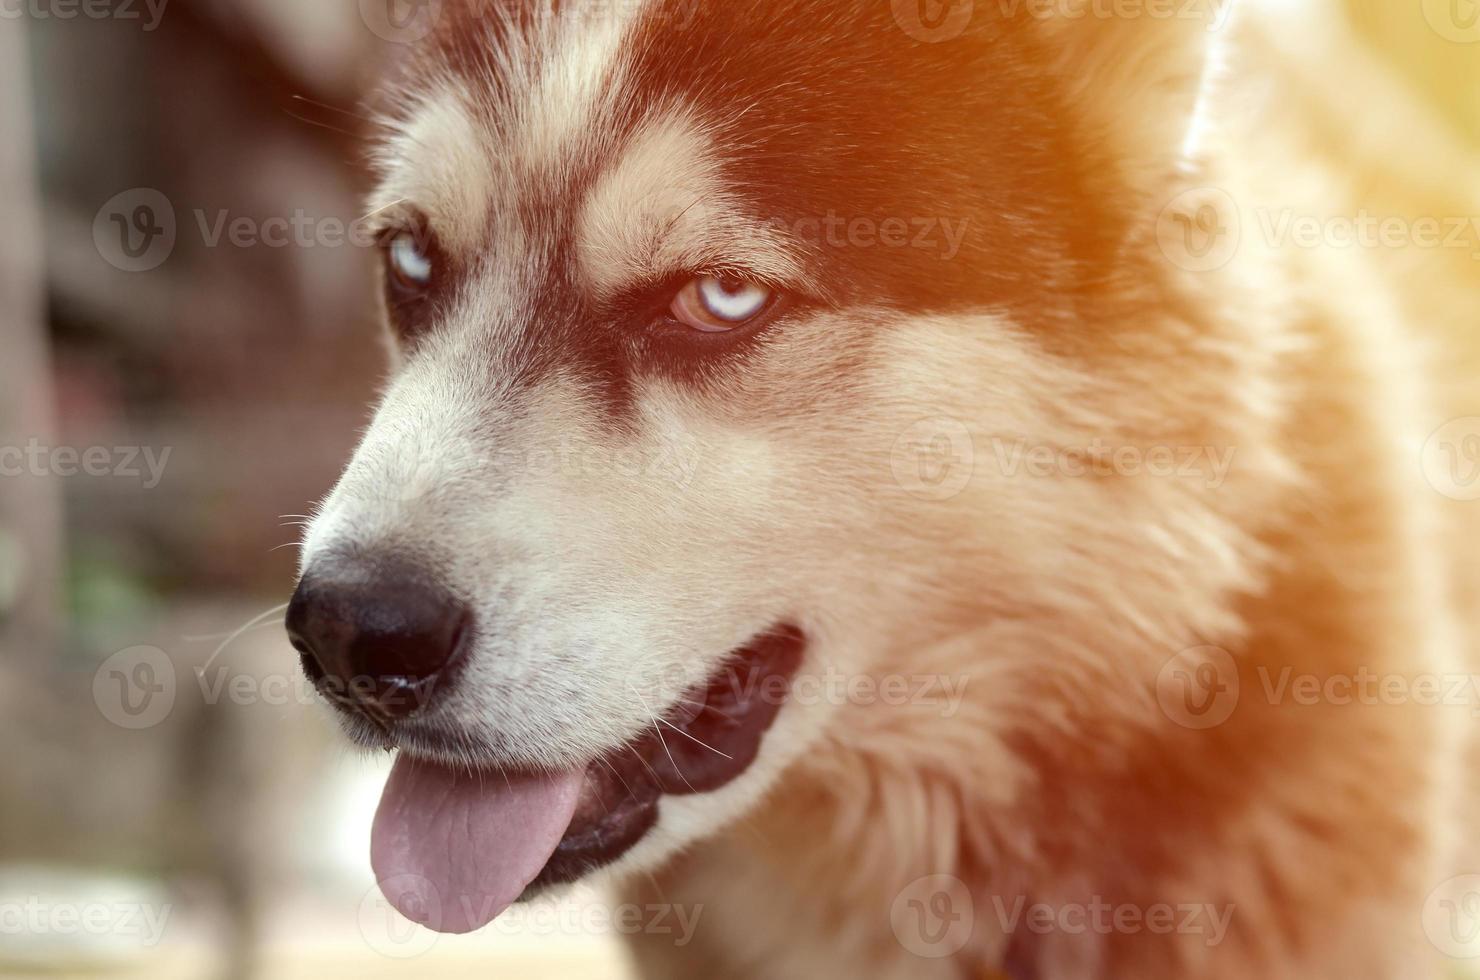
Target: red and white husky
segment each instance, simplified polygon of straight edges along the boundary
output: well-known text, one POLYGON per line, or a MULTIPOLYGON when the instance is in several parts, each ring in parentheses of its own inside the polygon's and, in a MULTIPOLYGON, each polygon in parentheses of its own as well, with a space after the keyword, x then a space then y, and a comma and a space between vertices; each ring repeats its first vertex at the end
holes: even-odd
POLYGON ((289 627, 310 671, 357 742, 400 751, 375 825, 373 862, 393 903, 443 932, 475 930, 530 891, 598 873, 705 912, 690 946, 652 935, 637 946, 647 976, 1211 980, 1438 977, 1443 958, 1472 951, 1443 918, 1475 901, 1459 853, 1460 784, 1474 697, 1423 695, 1469 677, 1475 615, 1477 390, 1470 351, 1480 290, 1473 252, 1426 248, 1416 237, 1345 248, 1284 230, 1359 212, 1463 217, 1470 174, 1444 171, 1441 140, 1368 70, 1328 85, 1321 65, 1358 63, 1331 34, 1214 4, 742 0, 549 3, 443 3, 389 81, 376 196, 396 369, 363 444, 310 528, 289 627), (1398 140, 1429 165, 1409 172, 1381 153, 1398 140))

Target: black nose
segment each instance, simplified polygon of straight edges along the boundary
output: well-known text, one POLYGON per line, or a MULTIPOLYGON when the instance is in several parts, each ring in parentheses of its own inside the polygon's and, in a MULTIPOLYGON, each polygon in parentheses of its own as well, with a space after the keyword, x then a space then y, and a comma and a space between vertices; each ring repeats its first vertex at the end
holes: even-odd
POLYGON ((305 672, 325 696, 341 706, 359 710, 379 722, 407 717, 424 706, 458 661, 470 618, 467 608, 418 568, 394 561, 340 558, 319 561, 305 573, 289 606, 286 624, 291 642, 300 654, 305 672))

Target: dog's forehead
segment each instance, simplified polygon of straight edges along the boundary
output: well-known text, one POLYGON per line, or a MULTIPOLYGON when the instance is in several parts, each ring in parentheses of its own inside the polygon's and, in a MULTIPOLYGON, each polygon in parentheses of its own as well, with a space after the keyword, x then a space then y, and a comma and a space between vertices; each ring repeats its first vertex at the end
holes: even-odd
POLYGON ((813 3, 796 0, 587 0, 572 4, 472 0, 446 6, 438 28, 400 75, 401 104, 380 155, 386 177, 375 206, 407 200, 426 211, 452 249, 577 272, 593 288, 616 288, 625 281, 695 266, 725 249, 742 253, 759 271, 780 279, 810 257, 785 231, 799 228, 849 236, 855 224, 874 237, 881 228, 910 236, 910 246, 863 248, 849 237, 825 256, 836 279, 917 309, 1004 305, 1042 308, 1062 300, 1057 274, 1088 210, 1050 82, 1019 24, 984 11, 967 35, 950 43, 929 43, 906 30, 887 1, 853 0, 813 3), (945 257, 946 242, 959 231, 958 247, 945 257))
POLYGON ((611 147, 605 138, 625 59, 620 41, 631 25, 631 18, 560 12, 549 6, 520 7, 475 1, 445 6, 437 31, 403 66, 395 82, 395 103, 387 118, 386 134, 375 155, 384 177, 375 202, 378 208, 405 201, 427 211, 444 242, 454 248, 475 249, 484 243, 489 215, 507 214, 538 199, 550 203, 575 171, 611 147))

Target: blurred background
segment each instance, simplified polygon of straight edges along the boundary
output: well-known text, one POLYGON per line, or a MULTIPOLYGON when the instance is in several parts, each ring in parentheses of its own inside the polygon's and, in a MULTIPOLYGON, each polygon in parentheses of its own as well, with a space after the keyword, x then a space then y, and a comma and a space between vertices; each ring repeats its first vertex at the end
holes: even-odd
MULTIPOLYGON (((325 715, 313 709, 280 623, 294 579, 296 523, 332 484, 365 421, 383 365, 369 249, 353 241, 374 67, 438 0, 0 0, 0 178, 10 209, 0 244, 0 976, 297 977, 337 968, 358 976, 624 977, 606 905, 584 892, 537 911, 519 910, 476 938, 434 937, 396 921, 372 886, 367 832, 384 767, 341 748, 325 715)), ((1457 0, 1329 0, 1361 47, 1360 72, 1389 72, 1470 151, 1480 150, 1480 3, 1457 0)), ((1292 11, 1328 0, 1283 0, 1292 11)))

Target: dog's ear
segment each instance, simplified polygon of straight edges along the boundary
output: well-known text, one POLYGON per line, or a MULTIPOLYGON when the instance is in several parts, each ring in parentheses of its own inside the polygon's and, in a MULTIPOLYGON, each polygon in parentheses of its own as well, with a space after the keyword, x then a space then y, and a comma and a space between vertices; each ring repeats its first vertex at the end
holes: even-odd
POLYGON ((1232 18, 1234 0, 1208 0, 1178 3, 1169 7, 1167 16, 1151 16, 1152 4, 1133 5, 1142 15, 1104 16, 1092 0, 1060 0, 1060 14, 1037 22, 1069 92, 1069 105, 1082 112, 1090 140, 1105 148, 1130 185, 1155 193, 1158 183, 1192 160, 1205 100, 1216 75, 1223 40, 1232 18))

